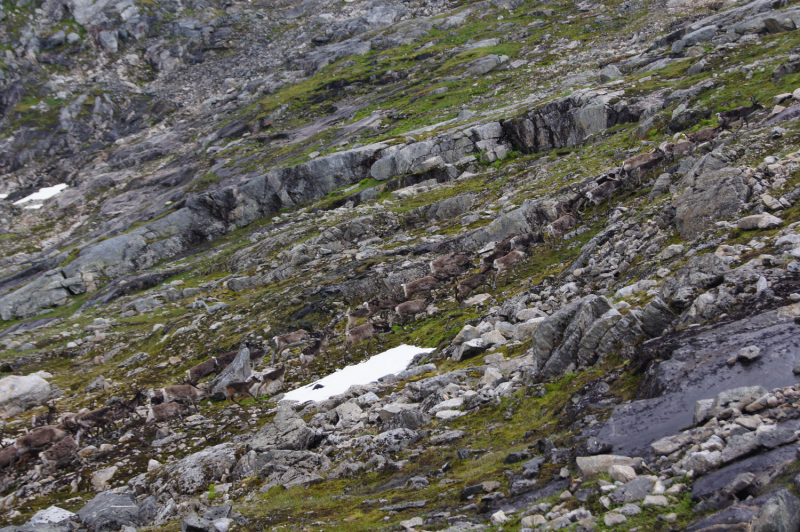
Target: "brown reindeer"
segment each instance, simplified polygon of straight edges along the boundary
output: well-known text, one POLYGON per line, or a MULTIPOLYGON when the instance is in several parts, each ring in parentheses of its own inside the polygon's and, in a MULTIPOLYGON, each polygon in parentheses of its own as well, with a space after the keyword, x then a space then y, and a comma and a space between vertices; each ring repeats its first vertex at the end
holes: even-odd
POLYGON ((508 251, 504 252, 500 250, 496 250, 488 255, 482 257, 480 267, 480 273, 485 273, 494 268, 494 261, 506 255, 508 251))
POLYGON ((217 375, 221 373, 220 364, 217 357, 212 357, 207 360, 196 365, 186 372, 187 378, 183 381, 188 384, 197 385, 200 381, 202 379, 213 374, 217 375))
POLYGON ((700 144, 714 140, 717 135, 723 128, 720 126, 715 128, 705 128, 689 134, 688 133, 687 137, 690 141, 696 144, 700 144))
POLYGON ((181 403, 175 402, 166 402, 168 403, 156 404, 152 404, 148 405, 148 415, 145 422, 145 429, 150 422, 162 422, 167 421, 176 417, 181 417, 190 413, 192 413, 190 407, 181 403))
POLYGON ((526 255, 520 251, 514 250, 494 262, 494 268, 496 271, 493 281, 493 289, 496 289, 496 283, 498 278, 508 269, 515 264, 523 261, 526 257, 526 255))
POLYGON ((610 177, 588 191, 586 195, 587 200, 592 202, 596 206, 598 205, 608 198, 618 189, 622 186, 622 181, 614 177, 610 177))
POLYGON ((0 470, 8 467, 12 465, 16 462, 18 455, 17 449, 15 445, 10 445, 1 449, 0 450, 0 470))
POLYGON ((471 265, 469 258, 466 254, 456 253, 449 253, 430 262, 431 275, 435 278, 443 281, 458 276, 469 268, 471 265))
POLYGON ((56 468, 65 466, 73 461, 77 456, 79 446, 75 439, 71 436, 67 436, 44 451, 39 455, 44 465, 50 472, 54 472, 56 468))
POLYGON ((30 457, 37 455, 48 447, 60 441, 69 436, 69 432, 61 425, 51 425, 38 428, 16 439, 14 446, 16 447, 17 459, 26 463, 30 457))
POLYGON ((279 381, 283 384, 285 373, 287 368, 285 363, 276 369, 270 372, 266 373, 261 376, 261 383, 257 391, 257 395, 261 395, 260 391, 263 387, 267 390, 272 383, 279 381))
POLYGON ((474 290, 487 283, 489 279, 493 276, 494 270, 490 269, 486 272, 481 272, 473 275, 454 285, 453 289, 456 300, 460 303, 474 290))
POLYGON ((369 319, 373 314, 372 310, 370 307, 369 303, 364 303, 351 312, 348 308, 347 315, 347 322, 345 330, 345 335, 355 325, 362 319, 369 319))
POLYGON ((570 215, 566 215, 556 220, 543 228, 542 233, 545 238, 550 240, 551 244, 553 248, 558 239, 576 226, 579 221, 577 217, 570 215))
POLYGON ((367 339, 367 348, 368 350, 372 339, 380 339, 381 335, 391 333, 392 329, 387 322, 372 322, 354 328, 348 333, 346 341, 346 347, 348 354, 353 346, 367 339))
POLYGON ((423 299, 404 302, 398 305, 395 309, 395 311, 400 319, 400 324, 404 325, 408 317, 413 317, 425 311, 430 303, 432 303, 432 298, 426 298, 428 299, 423 299))
POLYGON ((302 350, 300 358, 303 372, 306 373, 310 364, 320 355, 325 355, 327 360, 326 352, 328 343, 333 334, 330 330, 326 330, 321 333, 316 333, 318 337, 316 337, 314 341, 302 350))
POLYGON ((248 378, 248 381, 240 382, 231 382, 225 386, 225 391, 226 399, 229 404, 235 403, 239 406, 242 406, 234 399, 238 396, 244 397, 249 396, 253 398, 255 402, 258 399, 249 391, 254 382, 259 382, 259 388, 263 384, 261 379, 257 376, 253 375, 248 378))
POLYGON ((272 361, 273 365, 275 361, 280 356, 284 350, 306 344, 312 339, 310 333, 302 328, 297 330, 283 335, 273 337, 276 347, 276 351, 273 355, 272 361))
POLYGON ((750 129, 749 122, 749 117, 758 110, 764 109, 764 106, 758 103, 755 97, 751 97, 751 106, 740 106, 730 110, 718 113, 720 127, 726 129, 738 120, 742 120, 742 123, 737 131, 746 124, 748 129, 750 129))
POLYGON ((87 412, 65 416, 63 420, 64 426, 71 431, 85 431, 90 434, 93 428, 95 431, 95 436, 99 436, 101 431, 106 435, 110 434, 110 427, 117 428, 115 421, 119 415, 114 407, 108 406, 87 412))
POLYGON ((584 193, 575 190, 569 185, 569 189, 573 192, 573 196, 567 200, 558 202, 555 207, 556 213, 560 216, 568 214, 577 214, 585 202, 586 198, 584 193))
POLYGON ((402 299, 393 297, 389 297, 385 298, 379 298, 368 302, 369 309, 370 307, 371 316, 377 315, 385 319, 392 317, 392 312, 397 305, 403 301, 402 299))
POLYGON ((648 152, 642 153, 625 160, 622 165, 622 169, 625 174, 630 175, 637 171, 637 184, 641 186, 641 179, 642 175, 659 164, 664 159, 666 155, 658 146, 653 150, 648 152))
POLYGON ((191 385, 169 385, 161 389, 162 403, 173 402, 191 403, 196 413, 198 412, 197 403, 208 396, 205 392, 191 385))
POLYGON ((34 415, 32 419, 32 427, 51 425, 57 420, 58 416, 58 411, 56 407, 49 405, 45 405, 48 411, 45 413, 39 416, 34 415))
POLYGON ((440 285, 439 281, 434 276, 427 276, 402 285, 404 295, 407 300, 417 294, 424 293, 429 293, 440 285))
POLYGON ((511 241, 512 248, 518 251, 525 252, 534 244, 542 243, 545 241, 539 233, 529 232, 514 236, 511 241))

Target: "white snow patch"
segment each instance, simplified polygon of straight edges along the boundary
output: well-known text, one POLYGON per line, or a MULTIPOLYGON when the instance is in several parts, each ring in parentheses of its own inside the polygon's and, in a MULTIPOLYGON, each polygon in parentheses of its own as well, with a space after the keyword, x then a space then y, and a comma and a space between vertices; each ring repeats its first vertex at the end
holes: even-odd
POLYGON ((423 353, 432 353, 436 348, 421 348, 404 344, 376 355, 361 363, 345 367, 322 379, 287 393, 282 400, 290 400, 302 403, 313 401, 317 402, 325 400, 332 396, 344 393, 351 385, 363 385, 377 380, 382 377, 399 373, 406 369, 416 355, 423 353), (313 389, 320 384, 321 388, 313 389))
POLYGON ((37 203, 38 204, 33 204, 24 206, 23 209, 30 210, 41 209, 43 206, 43 204, 37 203))
POLYGON ((35 201, 43 201, 55 196, 68 187, 68 184, 60 184, 50 187, 46 187, 39 189, 39 191, 19 200, 13 203, 15 205, 21 205, 28 202, 35 201))
POLYGON ((0 194, 0 200, 4 199, 8 197, 8 194, 0 194))

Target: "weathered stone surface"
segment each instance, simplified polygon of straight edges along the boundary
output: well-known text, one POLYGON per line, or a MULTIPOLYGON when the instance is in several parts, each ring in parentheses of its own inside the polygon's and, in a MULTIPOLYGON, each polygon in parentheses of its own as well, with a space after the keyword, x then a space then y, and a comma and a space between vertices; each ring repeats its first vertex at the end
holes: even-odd
POLYGON ((136 527, 140 525, 138 514, 139 510, 134 496, 130 493, 120 494, 110 491, 106 491, 97 495, 77 512, 78 517, 88 527, 96 532, 115 532, 124 526, 132 526, 136 527))
POLYGON ((675 220, 677 228, 682 237, 686 239, 691 238, 713 227, 713 222, 722 219, 730 219, 740 210, 749 197, 750 190, 743 180, 741 170, 732 168, 725 168, 720 170, 702 174, 694 179, 689 186, 674 202, 676 210, 675 220))
POLYGON ((51 385, 40 376, 34 374, 26 376, 8 376, 0 379, 0 417, 5 417, 17 414, 36 406, 44 404, 51 396, 51 385))
POLYGON ((787 490, 783 489, 775 493, 773 497, 761 507, 761 509, 752 522, 750 531, 755 532, 788 532, 800 530, 800 500, 787 490))
POLYGON ((631 481, 614 491, 609 496, 611 500, 618 504, 622 504, 634 501, 642 500, 651 493, 655 481, 654 477, 642 476, 631 481))
POLYGON ((273 449, 300 450, 307 449, 313 441, 315 432, 307 426, 305 422, 298 414, 291 405, 283 403, 279 405, 278 410, 272 423, 267 423, 247 443, 248 448, 260 452, 267 451, 273 449))
POLYGON ((212 379, 209 385, 212 395, 220 399, 225 397, 225 387, 232 382, 246 382, 252 373, 250 361, 250 352, 247 347, 242 346, 234 359, 225 369, 221 374, 212 379))
POLYGON ((627 457, 614 455, 594 455, 596 456, 580 457, 576 457, 576 463, 582 475, 591 475, 603 472, 607 472, 609 468, 615 465, 621 465, 633 467, 641 463, 641 459, 627 457))
POLYGON ((381 451, 391 453, 399 451, 419 441, 420 437, 415 431, 405 428, 399 428, 383 432, 374 438, 374 443, 381 451))
POLYGON ((227 470, 232 471, 237 462, 237 456, 243 445, 232 443, 224 443, 219 445, 206 448, 177 461, 165 464, 156 471, 156 478, 148 488, 154 493, 166 486, 182 494, 193 494, 206 488, 210 482, 219 482, 227 470))

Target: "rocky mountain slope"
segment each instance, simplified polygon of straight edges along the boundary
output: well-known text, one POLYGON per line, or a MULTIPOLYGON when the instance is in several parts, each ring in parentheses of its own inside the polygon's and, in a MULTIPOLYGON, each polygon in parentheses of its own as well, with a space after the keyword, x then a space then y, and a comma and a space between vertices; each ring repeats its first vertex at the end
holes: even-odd
POLYGON ((800 531, 798 440, 800 425, 800 6, 784 0, 562 1, 329 1, 5 0, 0 6, 0 511, 1 531, 150 530, 570 530, 800 531))

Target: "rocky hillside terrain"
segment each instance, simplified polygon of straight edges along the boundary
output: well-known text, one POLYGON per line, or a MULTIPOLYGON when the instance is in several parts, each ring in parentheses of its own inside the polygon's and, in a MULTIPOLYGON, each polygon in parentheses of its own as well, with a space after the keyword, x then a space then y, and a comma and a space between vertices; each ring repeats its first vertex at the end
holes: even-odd
POLYGON ((2 0, 0 18, 0 531, 425 531, 520 530, 741 532, 800 531, 800 5, 788 0, 461 0, 2 0))

